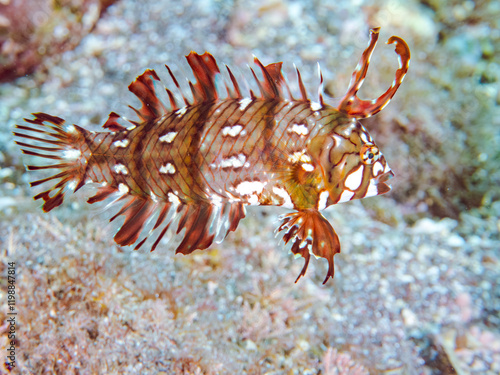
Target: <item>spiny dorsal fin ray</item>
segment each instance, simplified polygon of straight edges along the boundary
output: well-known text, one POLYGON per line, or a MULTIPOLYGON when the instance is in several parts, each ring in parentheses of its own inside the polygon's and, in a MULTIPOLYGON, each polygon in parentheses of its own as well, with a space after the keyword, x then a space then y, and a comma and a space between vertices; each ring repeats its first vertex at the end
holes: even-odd
POLYGON ((165 65, 166 68, 174 84, 177 88, 182 97, 185 104, 187 106, 191 105, 191 104, 187 98, 185 96, 175 76, 168 65, 165 65))
POLYGON ((196 79, 196 84, 189 83, 193 92, 194 102, 197 103, 216 100, 218 96, 217 90, 215 84, 215 76, 220 73, 220 72, 215 59, 210 53, 206 52, 202 55, 197 54, 196 52, 192 51, 186 58, 191 68, 196 79))
POLYGON ((170 106, 172 111, 175 111, 179 109, 179 108, 177 104, 174 94, 173 95, 172 91, 167 88, 165 89, 169 98, 170 106))
POLYGON ((142 107, 139 109, 129 106, 132 110, 133 109, 142 121, 149 121, 157 118, 168 112, 157 96, 154 85, 154 81, 161 81, 154 70, 148 69, 133 82, 128 87, 131 92, 135 94, 142 103, 142 107))
POLYGON ((259 81, 253 69, 251 69, 253 75, 258 85, 262 95, 263 99, 268 99, 279 98, 281 95, 280 88, 284 81, 281 71, 282 62, 274 63, 270 64, 266 66, 263 65, 258 58, 254 56, 254 61, 260 68, 262 72, 263 76, 263 80, 259 81))
POLYGON ((318 96, 319 104, 322 106, 320 107, 324 107, 324 100, 323 96, 324 92, 324 81, 322 72, 318 61, 317 68, 318 66, 318 73, 320 81, 320 83, 318 89, 318 96))
POLYGON ((106 129, 108 129, 113 132, 118 132, 126 130, 126 128, 117 122, 117 120, 122 117, 115 112, 111 112, 109 115, 108 119, 102 127, 106 129))
POLYGON ((228 66, 226 64, 226 68, 228 72, 230 79, 233 85, 234 91, 234 93, 231 93, 228 87, 226 85, 228 93, 229 97, 236 99, 242 99, 243 97, 240 90, 239 85, 234 75, 228 66))
POLYGON ((301 100, 304 101, 309 101, 308 97, 307 96, 307 92, 303 83, 299 69, 296 67, 295 66, 296 70, 298 83, 301 95, 301 100))
POLYGON ((301 277, 305 275, 309 262, 311 254, 327 259, 329 266, 328 272, 323 284, 330 278, 334 278, 334 255, 340 252, 340 243, 338 237, 330 223, 324 218, 320 212, 314 209, 309 209, 284 215, 279 218, 284 222, 279 226, 278 231, 286 230, 283 239, 286 245, 290 240, 292 244, 291 251, 295 254, 299 254, 305 258, 305 264, 301 272, 297 278, 296 283, 301 277))
MULTIPOLYGON (((171 69, 166 64, 165 66, 174 84, 177 88, 186 106, 217 100, 220 96, 217 89, 216 79, 220 72, 216 60, 210 53, 206 52, 200 55, 193 51, 185 57, 193 72, 196 82, 187 81, 193 97, 193 103, 188 100, 171 69)), ((160 80, 155 71, 148 69, 129 86, 129 90, 137 96, 142 103, 142 107, 138 109, 131 107, 139 117, 141 121, 147 121, 158 118, 167 113, 166 108, 155 93, 154 81, 160 80)), ((285 78, 282 73, 282 62, 272 63, 264 66, 256 56, 254 61, 262 71, 263 79, 259 80, 252 68, 251 71, 261 93, 261 98, 266 99, 279 98, 284 96, 283 87, 287 88, 286 93, 290 99, 294 100, 285 78)), ((238 82, 231 70, 226 66, 232 86, 232 91, 225 82, 228 98, 239 99, 243 98, 238 82)), ((116 121, 119 117, 116 113, 112 112, 103 127, 113 131, 120 131, 126 129, 116 121)), ((298 82, 302 101, 308 101, 307 94, 300 73, 297 68, 298 82)), ((171 90, 166 88, 170 106, 169 111, 177 111, 179 107, 171 90)), ((253 91, 249 90, 250 99, 258 99, 253 91)), ((138 124, 131 121, 134 125, 138 124)))

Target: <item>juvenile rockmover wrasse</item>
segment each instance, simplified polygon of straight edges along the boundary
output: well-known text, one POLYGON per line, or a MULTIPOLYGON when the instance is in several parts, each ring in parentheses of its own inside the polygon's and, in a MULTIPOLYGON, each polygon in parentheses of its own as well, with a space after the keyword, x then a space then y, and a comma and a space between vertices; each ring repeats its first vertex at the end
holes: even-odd
POLYGON ((327 259, 329 267, 325 282, 334 275, 334 255, 340 252, 339 239, 333 228, 320 211, 333 204, 386 193, 391 187, 385 182, 394 175, 382 154, 367 131, 357 120, 374 115, 385 107, 398 89, 408 69, 411 53, 403 39, 393 36, 387 42, 394 45, 399 62, 394 81, 388 90, 376 100, 361 100, 356 95, 363 82, 379 33, 379 28, 371 30, 369 44, 353 74, 346 95, 335 103, 327 104, 322 94, 322 74, 318 102, 310 101, 298 70, 299 97, 293 96, 281 71, 282 62, 265 66, 255 57, 255 62, 262 72, 262 80, 251 70, 260 91, 257 95, 251 91, 245 97, 233 73, 227 68, 227 81, 221 78, 219 67, 211 54, 192 52, 186 57, 197 82, 189 82, 192 99, 186 97, 168 66, 167 70, 182 99, 180 105, 171 89, 165 88, 169 103, 162 102, 155 91, 161 81, 154 70, 147 70, 128 87, 139 98, 143 107, 134 110, 139 119, 126 126, 118 114, 112 112, 103 126, 105 132, 91 132, 77 125, 66 124, 63 119, 43 113, 35 113, 33 119, 25 119, 28 125, 17 125, 16 137, 23 153, 41 158, 53 160, 54 164, 26 166, 29 171, 53 169, 57 171, 54 175, 31 182, 31 187, 47 183, 49 188, 35 196, 34 200, 43 199, 43 210, 47 212, 62 204, 66 191, 75 192, 89 182, 97 184, 98 192, 87 200, 90 204, 108 199, 120 208, 110 221, 124 215, 124 221, 113 239, 121 246, 136 244, 135 250, 147 243, 152 252, 163 238, 178 237, 177 253, 189 254, 197 249, 207 249, 214 241, 221 242, 230 231, 234 231, 245 214, 245 205, 269 205, 286 207, 295 211, 281 216, 278 231, 284 231, 283 242, 291 244, 292 253, 305 258, 305 264, 297 280, 305 274, 311 254, 327 259), (216 90, 216 85, 222 79, 225 93, 216 90))

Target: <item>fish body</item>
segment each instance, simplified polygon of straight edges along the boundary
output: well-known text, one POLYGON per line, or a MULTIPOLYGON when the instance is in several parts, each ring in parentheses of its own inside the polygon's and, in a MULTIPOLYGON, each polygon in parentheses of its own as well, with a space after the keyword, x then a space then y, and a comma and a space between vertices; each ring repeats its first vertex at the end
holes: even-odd
MULTIPOLYGON (((305 274, 311 254, 328 259, 329 269, 325 282, 334 275, 333 256, 340 251, 340 243, 334 229, 319 211, 333 204, 385 193, 391 189, 386 182, 393 174, 384 157, 367 131, 357 120, 378 112, 389 102, 405 76, 410 58, 408 46, 401 38, 393 37, 388 41, 395 44, 400 63, 394 83, 380 98, 372 101, 361 101, 356 94, 363 81, 378 34, 378 29, 372 29, 370 42, 352 78, 347 94, 335 105, 326 103, 321 92, 316 103, 309 99, 297 69, 300 98, 293 97, 281 72, 281 62, 265 66, 255 59, 262 72, 262 80, 252 71, 260 91, 258 96, 251 91, 244 97, 232 72, 228 69, 227 95, 221 95, 214 85, 220 74, 216 61, 208 52, 201 55, 192 52, 186 57, 196 79, 195 83, 189 82, 193 98, 189 100, 182 94, 183 106, 179 105, 171 89, 166 89, 170 105, 162 103, 157 92, 159 78, 153 70, 148 70, 128 87, 142 102, 142 107, 134 110, 140 119, 125 126, 119 115, 112 112, 104 125, 105 132, 92 132, 75 125, 67 125, 63 119, 42 113, 34 114, 34 119, 25 119, 29 125, 17 125, 16 136, 24 154, 55 160, 55 164, 39 166, 29 165, 28 170, 57 169, 56 175, 32 182, 31 186, 52 183, 51 187, 33 198, 44 200, 43 211, 48 211, 62 204, 66 190, 76 191, 89 182, 99 184, 97 194, 88 199, 89 204, 109 199, 120 208, 110 221, 124 215, 125 220, 113 239, 122 246, 135 244, 136 250, 146 243, 154 250, 169 230, 181 238, 176 250, 186 255, 197 249, 205 249, 215 241, 222 241, 230 231, 234 231, 245 214, 245 205, 269 205, 286 207, 295 211, 281 217, 282 223, 277 230, 284 231, 284 243, 292 242, 291 252, 304 257, 306 262, 299 277, 305 274)), ((167 66, 174 84, 179 88, 177 81, 167 66)))

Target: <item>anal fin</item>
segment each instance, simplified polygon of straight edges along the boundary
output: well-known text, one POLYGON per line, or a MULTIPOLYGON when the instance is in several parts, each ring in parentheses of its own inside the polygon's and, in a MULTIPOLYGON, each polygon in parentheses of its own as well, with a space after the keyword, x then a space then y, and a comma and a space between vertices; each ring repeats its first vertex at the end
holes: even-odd
POLYGON ((325 284, 330 277, 334 278, 334 255, 340 252, 340 243, 337 235, 330 223, 322 216, 320 212, 314 209, 310 209, 283 215, 281 218, 282 222, 277 231, 287 230, 283 237, 285 244, 291 241, 292 245, 291 249, 292 253, 300 255, 305 258, 305 264, 301 272, 295 282, 305 275, 309 262, 311 254, 327 259, 329 266, 328 272, 323 284, 325 284))
POLYGON ((197 249, 203 250, 209 247, 220 234, 225 238, 230 231, 234 231, 237 227, 240 220, 245 217, 245 213, 244 206, 240 203, 227 204, 222 207, 207 203, 187 204, 178 225, 177 234, 185 228, 187 228, 182 241, 176 250, 176 253, 188 254, 197 249))
POLYGON ((89 198, 89 203, 101 201, 111 197, 115 194, 120 194, 108 205, 121 204, 116 214, 109 221, 113 221, 122 216, 126 218, 113 239, 118 245, 125 246, 136 244, 135 250, 141 248, 145 243, 149 243, 151 251, 155 250, 164 236, 171 237, 178 237, 180 242, 176 249, 176 253, 188 254, 198 249, 202 250, 211 246, 213 242, 226 237, 230 231, 234 231, 237 227, 240 220, 246 216, 243 204, 239 202, 216 205, 206 201, 196 202, 183 202, 177 197, 168 196, 166 200, 153 200, 146 197, 119 192, 118 189, 105 186, 100 188, 95 196, 89 198), (155 217, 157 221, 152 221, 155 217))

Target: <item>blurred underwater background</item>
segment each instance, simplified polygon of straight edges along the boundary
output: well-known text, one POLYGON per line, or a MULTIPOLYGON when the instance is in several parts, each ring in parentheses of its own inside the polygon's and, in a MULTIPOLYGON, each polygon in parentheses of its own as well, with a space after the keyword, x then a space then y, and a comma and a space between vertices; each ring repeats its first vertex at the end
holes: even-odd
MULTIPOLYGON (((26 374, 500 374, 500 1, 386 0, 244 0, 0 0, 0 267, 3 273, 0 306, 2 356, 8 346, 7 263, 16 262, 17 373, 26 374), (237 230, 222 243, 188 256, 176 255, 167 246, 150 253, 116 246, 107 218, 85 203, 85 194, 78 193, 57 209, 44 215, 29 186, 32 177, 24 169, 28 160, 13 142, 12 130, 33 112, 45 112, 98 132, 111 110, 135 118, 128 106, 138 102, 126 87, 147 68, 154 68, 161 78, 167 78, 166 63, 178 78, 193 77, 183 57, 191 51, 212 53, 221 67, 226 63, 239 76, 251 77, 247 64, 253 66, 253 54, 265 64, 281 61, 289 82, 296 82, 294 63, 299 69, 311 97, 315 99, 318 85, 317 63, 321 64, 327 96, 343 96, 373 26, 382 30, 360 97, 377 98, 392 82, 398 63, 393 47, 383 44, 392 34, 404 38, 413 52, 409 72, 391 103, 378 114, 362 122, 379 145, 396 176, 389 194, 336 205, 324 211, 340 237, 342 252, 335 257, 335 278, 322 285, 328 262, 312 259, 307 275, 294 284, 304 260, 295 260, 275 235, 278 215, 285 211, 275 207, 251 207, 237 230)), ((9 373, 8 366, 1 365, 0 373, 9 373)))

